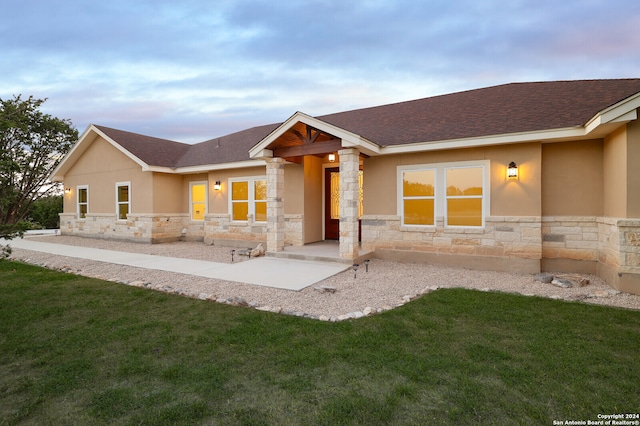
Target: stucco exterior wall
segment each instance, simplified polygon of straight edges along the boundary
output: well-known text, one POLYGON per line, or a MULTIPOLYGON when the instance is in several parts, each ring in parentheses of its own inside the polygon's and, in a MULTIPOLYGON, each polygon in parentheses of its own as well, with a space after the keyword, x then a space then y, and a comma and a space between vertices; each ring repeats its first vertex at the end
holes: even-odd
MULTIPOLYGON (((254 217, 250 214, 247 221, 232 221, 229 211, 229 179, 247 177, 266 176, 266 166, 229 170, 211 171, 208 176, 210 188, 209 195, 209 214, 205 216, 204 235, 204 243, 244 247, 266 242, 267 232, 267 224, 263 222, 255 222, 254 217), (213 191, 213 185, 217 180, 221 180, 221 191, 213 191)), ((304 245, 304 206, 305 170, 303 164, 287 164, 284 169, 285 177, 284 195, 285 225, 285 244, 304 245)))
POLYGON ((152 173, 142 172, 141 167, 123 154, 102 138, 97 137, 87 149, 81 159, 73 165, 65 177, 64 185, 72 191, 64 196, 64 213, 75 213, 77 209, 77 193, 76 189, 78 185, 89 185, 89 213, 107 213, 116 214, 116 182, 131 182, 131 212, 153 212, 152 193, 152 173))
POLYGON ((469 267, 539 272, 542 253, 541 212, 542 152, 540 143, 530 143, 517 145, 407 154, 367 158, 364 162, 364 215, 362 219, 362 249, 375 251, 377 256, 469 267), (485 226, 481 228, 449 228, 444 226, 444 218, 438 216, 434 227, 403 226, 398 211, 398 166, 481 161, 489 160, 489 184, 491 213, 485 219, 485 226), (512 161, 517 164, 519 175, 516 180, 506 178, 507 166, 512 161))
POLYGON ((64 212, 61 216, 61 230, 63 234, 127 240, 150 243, 155 242, 173 241, 183 238, 199 240, 203 238, 203 223, 190 223, 189 212, 189 189, 182 176, 142 171, 141 166, 100 137, 96 137, 77 162, 73 165, 65 176, 64 188, 71 188, 70 193, 64 195, 64 212), (130 182, 130 213, 126 220, 116 220, 116 183, 130 182), (86 219, 77 218, 77 189, 78 185, 88 185, 89 204, 86 219))
POLYGON ((490 160, 491 168, 490 172, 491 186, 491 216, 541 216, 541 181, 542 177, 541 162, 541 144, 537 143, 509 145, 491 147, 393 155, 368 158, 364 160, 364 212, 368 215, 397 215, 397 166, 490 160), (512 161, 517 163, 519 175, 517 182, 506 178, 507 165, 512 161))
POLYGON ((542 144, 542 216, 603 216, 604 183, 603 146, 603 140, 591 140, 560 143, 542 144))
POLYGON ((286 164, 284 168, 285 183, 284 186, 284 208, 285 214, 304 214, 305 186, 305 172, 303 164, 286 164))
POLYGON ((627 218, 640 218, 640 171, 638 170, 640 167, 640 119, 627 124, 627 170, 631 172, 627 174, 627 218))
POLYGON ((259 176, 266 176, 266 168, 262 166, 255 167, 210 171, 207 178, 201 180, 208 180, 210 186, 209 193, 209 201, 208 212, 211 214, 229 214, 229 191, 230 189, 228 179, 235 178, 259 176), (213 186, 216 181, 221 181, 221 191, 214 191, 213 186))
POLYGON ((627 152, 627 131, 625 126, 623 126, 604 139, 603 166, 603 189, 604 193, 603 200, 604 204, 603 209, 604 216, 611 217, 626 217, 627 205, 627 182, 628 166, 626 158, 627 152))
POLYGON ((163 173, 153 173, 153 190, 152 194, 153 200, 153 212, 158 214, 179 213, 188 214, 188 205, 184 202, 184 198, 182 176, 163 173))
MULTIPOLYGON (((368 157, 361 161, 364 172, 364 209, 361 237, 363 250, 375 250, 377 256, 398 260, 423 261, 475 268, 536 272, 541 270, 597 273, 613 286, 622 290, 640 293, 640 173, 635 172, 640 164, 640 123, 635 121, 621 127, 603 139, 555 143, 532 143, 368 157), (475 161, 489 162, 490 208, 483 228, 446 228, 442 217, 436 217, 435 227, 402 226, 398 210, 398 166, 437 165, 475 161), (506 167, 512 160, 518 165, 519 178, 506 179, 506 167)), ((67 234, 147 242, 160 242, 181 239, 203 240, 207 243, 252 247, 267 240, 267 224, 254 221, 253 216, 244 222, 231 222, 229 211, 229 178, 266 176, 266 166, 260 166, 187 175, 143 172, 140 166, 98 135, 66 174, 64 185, 72 190, 64 196, 64 212, 61 216, 61 232, 67 234), (190 182, 208 182, 208 211, 204 221, 192 221, 190 215, 190 182), (116 182, 131 182, 130 213, 126 220, 116 220, 116 182), (89 186, 89 209, 86 219, 77 219, 77 188, 80 184, 89 186), (220 191, 214 190, 213 183, 219 180, 223 184, 220 191)), ((308 155, 301 164, 285 164, 284 169, 284 240, 286 244, 299 245, 323 239, 323 184, 326 159, 308 155)), ((330 165, 339 166, 339 160, 330 165)))
POLYGON ((309 156, 304 158, 304 243, 314 242, 323 240, 323 226, 322 222, 323 216, 323 176, 322 159, 313 156, 309 156))

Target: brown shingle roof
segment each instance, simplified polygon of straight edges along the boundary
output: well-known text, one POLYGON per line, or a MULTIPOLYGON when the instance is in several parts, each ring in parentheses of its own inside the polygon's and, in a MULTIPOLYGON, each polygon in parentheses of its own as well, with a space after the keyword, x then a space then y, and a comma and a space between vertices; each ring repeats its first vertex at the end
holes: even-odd
POLYGON ((259 142, 280 125, 280 123, 276 123, 252 128, 221 137, 202 142, 191 146, 188 152, 176 163, 176 167, 184 167, 209 164, 218 164, 241 161, 250 160, 248 151, 259 142))
MULTIPOLYGON (((640 79, 620 79, 616 80, 587 80, 508 84, 386 105, 331 114, 316 118, 362 136, 381 146, 397 145, 566 128, 583 126, 599 112, 635 94, 640 92, 640 79)), ((96 126, 111 138, 149 165, 168 167, 184 167, 249 160, 248 151, 281 124, 277 123, 252 128, 193 145, 140 135, 100 126, 96 126)))
POLYGON ((600 111, 640 91, 640 79, 622 79, 618 80, 591 80, 530 83, 515 83, 363 109, 322 116, 317 118, 360 135, 381 146, 437 141, 582 126, 600 111))
POLYGON ((164 167, 174 167, 177 161, 190 149, 190 145, 178 142, 138 134, 119 130, 108 127, 93 125, 114 141, 148 165, 164 167))

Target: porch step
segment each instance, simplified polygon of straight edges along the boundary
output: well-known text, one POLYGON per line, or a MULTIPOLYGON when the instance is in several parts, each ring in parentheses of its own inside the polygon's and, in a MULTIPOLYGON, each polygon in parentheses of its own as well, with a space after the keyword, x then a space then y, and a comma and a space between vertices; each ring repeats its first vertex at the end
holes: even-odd
POLYGON ((266 257, 273 257, 287 259, 304 260, 311 261, 326 262, 346 264, 361 263, 363 260, 372 258, 373 252, 365 252, 361 251, 357 259, 346 259, 340 258, 337 254, 335 255, 315 253, 307 253, 295 251, 288 251, 286 248, 285 251, 279 252, 267 252, 266 257))

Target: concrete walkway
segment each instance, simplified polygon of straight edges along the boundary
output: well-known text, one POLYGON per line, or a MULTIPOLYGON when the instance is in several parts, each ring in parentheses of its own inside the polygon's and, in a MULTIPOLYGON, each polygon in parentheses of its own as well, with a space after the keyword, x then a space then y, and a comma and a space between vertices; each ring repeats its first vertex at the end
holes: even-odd
POLYGON ((19 249, 42 252, 50 254, 135 267, 185 274, 202 277, 298 291, 343 271, 349 269, 349 265, 334 263, 264 257, 260 257, 237 263, 231 264, 162 256, 123 252, 42 242, 18 238, 10 241, 0 240, 4 244, 9 243, 11 247, 19 249))

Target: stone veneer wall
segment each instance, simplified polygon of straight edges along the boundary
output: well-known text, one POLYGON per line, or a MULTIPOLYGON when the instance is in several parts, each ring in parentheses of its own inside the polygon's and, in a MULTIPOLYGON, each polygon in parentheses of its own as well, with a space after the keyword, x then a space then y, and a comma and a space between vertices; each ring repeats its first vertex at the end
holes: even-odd
POLYGON ((547 262, 543 262, 543 269, 562 271, 572 268, 576 272, 596 273, 596 264, 598 260, 600 247, 600 232, 597 217, 589 216, 550 216, 542 218, 542 256, 547 262), (563 261, 566 266, 561 266, 563 261), (578 262, 582 263, 581 267, 578 262))
POLYGON ((300 214, 285 214, 285 244, 290 245, 296 246, 300 246, 304 245, 304 215, 300 214))
MULTIPOLYGON (((436 227, 401 226, 401 217, 396 215, 375 216, 366 214, 362 219, 361 232, 362 248, 367 251, 395 251, 404 252, 406 256, 414 256, 418 253, 423 253, 428 261, 445 260, 447 255, 463 256, 458 258, 458 266, 464 266, 474 258, 495 261, 484 264, 476 263, 477 267, 504 269, 523 268, 525 272, 532 272, 539 268, 539 261, 542 255, 541 217, 501 217, 495 216, 486 218, 484 229, 464 228, 445 228, 443 218, 437 218, 436 227), (519 259, 523 262, 511 262, 513 267, 503 261, 506 259, 519 259)), ((456 262, 454 256, 449 256, 448 265, 456 262)))
POLYGON ((593 273, 604 279, 613 287, 640 295, 640 220, 589 216, 583 217, 561 216, 559 217, 543 217, 543 266, 545 270, 554 271, 593 273))
POLYGON ((255 243, 250 245, 256 245, 260 242, 266 242, 267 230, 267 223, 255 223, 253 215, 248 215, 248 220, 245 222, 235 222, 231 220, 231 214, 224 214, 209 214, 205 215, 205 222, 204 231, 205 235, 204 242, 207 244, 228 244, 248 242, 255 243))
POLYGON ((195 240, 202 240, 204 233, 203 224, 189 221, 188 214, 129 214, 126 221, 118 221, 113 214, 88 213, 86 219, 77 219, 76 214, 62 213, 60 217, 60 229, 62 235, 72 235, 150 243, 174 241, 184 238, 195 240))
MULTIPOLYGON (((158 214, 136 215, 131 213, 126 221, 115 221, 115 214, 107 214, 89 213, 85 219, 81 220, 77 219, 76 214, 62 213, 60 217, 60 229, 62 235, 68 235, 131 241, 147 243, 160 243, 180 240, 197 241, 203 241, 208 244, 213 244, 215 240, 226 242, 244 242, 249 241, 255 243, 266 242, 267 228, 266 223, 255 223, 251 214, 247 223, 231 222, 229 214, 206 214, 204 222, 191 221, 188 214, 178 214, 170 215, 158 214)), ((289 214, 284 216, 286 244, 297 245, 304 245, 303 223, 304 215, 294 214, 289 214)))
POLYGON ((618 289, 640 295, 640 219, 598 218, 599 238, 600 247, 598 259, 598 275, 605 279, 611 285, 618 289))
MULTIPOLYGON (((253 215, 248 215, 248 220, 245 222, 232 222, 230 214, 207 214, 205 218, 204 234, 205 234, 204 242, 207 244, 234 245, 241 245, 246 242, 251 242, 254 246, 261 242, 264 243, 267 241, 267 222, 254 222, 253 215)), ((295 214, 286 214, 284 219, 285 229, 285 243, 293 245, 303 245, 303 215, 295 214)))

